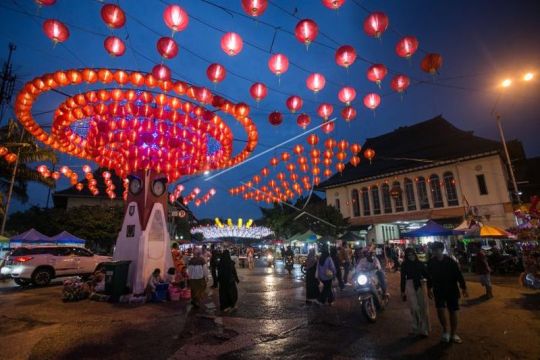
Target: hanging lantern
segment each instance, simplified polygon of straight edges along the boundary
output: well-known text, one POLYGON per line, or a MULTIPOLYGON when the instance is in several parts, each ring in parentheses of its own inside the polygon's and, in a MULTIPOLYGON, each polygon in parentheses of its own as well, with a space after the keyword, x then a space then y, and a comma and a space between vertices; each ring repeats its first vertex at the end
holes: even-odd
POLYGON ((293 147, 293 152, 297 155, 299 155, 303 153, 304 149, 304 147, 302 145, 298 144, 293 147))
POLYGON ((361 145, 355 143, 350 145, 350 149, 352 154, 355 155, 359 153, 360 153, 361 149, 362 149, 361 145))
POLYGON ((366 95, 363 100, 365 106, 370 109, 373 110, 374 110, 380 105, 381 99, 379 95, 375 93, 370 93, 366 95))
POLYGON ((354 88, 353 87, 345 86, 338 93, 338 97, 340 101, 347 105, 351 105, 349 104, 354 100, 356 96, 356 92, 354 88))
POLYGON ((239 34, 232 32, 224 34, 221 40, 221 48, 226 54, 230 56, 234 56, 240 53, 243 47, 243 40, 239 34))
POLYGON ((332 150, 336 145, 336 140, 331 138, 328 138, 325 142, 324 144, 327 150, 328 148, 329 152, 330 154, 332 150))
POLYGON ((56 179, 56 181, 60 179, 61 175, 59 172, 56 171, 52 173, 51 176, 55 181, 56 179))
POLYGON ((336 158, 341 162, 343 162, 347 157, 347 156, 346 152, 342 151, 341 151, 336 154, 336 158))
POLYGON ((162 81, 169 80, 170 80, 171 76, 171 71, 168 66, 167 66, 163 64, 158 64, 153 67, 152 71, 152 75, 157 79, 162 81))
MULTIPOLYGON (((9 151, 10 150, 6 147, 2 146, 0 148, 0 157, 2 157, 8 153, 9 151)), ((42 165, 39 167, 44 166, 45 166, 45 170, 44 171, 47 169, 45 165, 42 165)))
POLYGON ((322 103, 324 104, 320 104, 317 110, 318 115, 325 120, 326 120, 330 117, 333 112, 333 107, 331 104, 327 103, 322 103))
POLYGON ((55 44, 61 42, 59 43, 66 41, 70 35, 69 30, 63 23, 58 20, 49 19, 44 21, 43 26, 43 30, 47 37, 49 37, 55 44))
POLYGON ((323 5, 330 9, 335 10, 339 9, 343 4, 344 4, 345 0, 322 0, 323 5))
POLYGON ((442 65, 443 60, 441 55, 436 53, 428 53, 423 59, 421 63, 421 69, 425 72, 435 75, 438 71, 442 65))
POLYGON ((394 76, 391 82, 391 88, 395 91, 399 93, 404 93, 402 92, 406 91, 410 84, 410 80, 408 76, 401 74, 397 74, 399 75, 394 76))
POLYGON ((276 167, 279 163, 279 159, 275 157, 274 157, 270 159, 270 165, 274 167, 276 167))
POLYGON ((242 7, 245 12, 249 15, 255 17, 262 15, 265 11, 268 5, 268 4, 267 0, 242 0, 242 7))
POLYGON ((305 113, 301 113, 303 114, 298 115, 297 120, 297 125, 303 128, 304 130, 311 122, 310 116, 305 113))
POLYGON ((313 20, 309 19, 303 19, 296 24, 295 31, 295 35, 298 40, 306 45, 306 49, 314 41, 318 34, 318 26, 313 20))
POLYGON ((366 148, 368 149, 364 150, 364 157, 370 161, 370 164, 375 155, 375 151, 372 149, 370 148, 366 148))
POLYGON ((359 165, 361 161, 360 157, 356 156, 352 156, 350 160, 350 163, 355 167, 359 165))
POLYGON ((76 186, 75 186, 78 191, 82 191, 84 187, 85 186, 81 183, 77 183, 76 186))
POLYGON ((278 53, 271 56, 268 62, 268 64, 270 71, 274 73, 275 75, 279 76, 287 71, 289 66, 289 62, 287 57, 283 54, 278 53))
POLYGON ((338 149, 343 152, 346 151, 349 146, 349 145, 348 141, 343 139, 344 140, 340 140, 337 144, 338 149))
POLYGON ((291 96, 286 100, 286 104, 287 108, 292 112, 290 113, 295 113, 295 112, 300 110, 301 109, 303 105, 303 101, 301 97, 294 95, 292 96, 291 96))
POLYGON ((101 9, 101 16, 106 25, 111 28, 116 29, 123 27, 126 21, 126 17, 124 12, 118 5, 112 4, 104 4, 101 9))
MULTIPOLYGON (((48 169, 46 165, 41 165, 37 167, 36 170, 41 174, 45 173, 48 169)), ((0 153, 0 156, 6 155, 0 153)))
POLYGON ((348 107, 343 108, 341 112, 341 115, 347 123, 355 119, 357 115, 357 112, 355 108, 351 106, 346 106, 348 107))
POLYGON ((328 134, 332 132, 335 128, 335 122, 333 121, 325 121, 323 125, 321 129, 322 129, 323 133, 328 134))
POLYGON ((318 136, 315 134, 311 134, 307 137, 306 141, 309 145, 314 146, 318 144, 319 140, 318 136))
POLYGON ((14 153, 7 153, 4 157, 5 161, 11 164, 12 163, 14 163, 17 159, 17 155, 14 153))
POLYGON ((342 173, 343 172, 345 168, 345 164, 341 162, 338 162, 336 165, 336 170, 337 168, 338 172, 342 173))
POLYGON ((270 113, 268 119, 271 125, 276 126, 280 125, 283 121, 283 116, 280 112, 276 111, 270 113))
POLYGON ((331 169, 327 168, 326 168, 323 173, 324 176, 326 177, 330 177, 333 173, 331 169))
POLYGON ((189 20, 188 14, 178 5, 173 4, 166 7, 163 14, 163 19, 166 25, 174 32, 182 31, 188 26, 189 20))
POLYGON ((261 174, 265 177, 267 177, 269 174, 269 169, 265 167, 262 169, 261 170, 261 174))
POLYGON ((367 73, 367 77, 369 81, 375 82, 380 88, 380 85, 383 80, 387 74, 388 71, 385 65, 381 64, 373 64, 368 68, 367 73))
POLYGON ((106 50, 111 56, 116 57, 121 56, 125 53, 126 47, 123 41, 119 38, 115 36, 110 36, 106 38, 104 42, 104 46, 106 50))
POLYGON ((206 72, 208 79, 212 82, 216 84, 219 83, 224 80, 226 76, 226 72, 225 67, 219 64, 215 63, 214 63, 210 65, 209 65, 206 72))
POLYGON ((419 43, 416 37, 412 36, 405 36, 402 38, 397 42, 395 50, 398 56, 408 59, 416 52, 419 46, 419 43))
POLYGON ((163 58, 167 59, 171 59, 177 56, 179 49, 177 44, 175 40, 170 37, 161 37, 157 42, 156 46, 159 53, 163 58))
POLYGON ((40 6, 51 6, 55 4, 56 2, 56 0, 35 0, 36 4, 40 6))
POLYGON ((281 155, 281 160, 285 162, 289 161, 290 159, 290 154, 287 152, 283 152, 281 155))
POLYGON ((249 116, 250 110, 249 106, 247 104, 243 103, 239 103, 235 105, 234 111, 237 117, 242 118, 249 116))
POLYGON ((365 19, 364 24, 364 30, 367 35, 371 37, 379 38, 384 32, 388 28, 389 22, 388 18, 385 13, 379 12, 373 12, 365 19))
POLYGON ((266 85, 262 83, 254 83, 250 88, 250 95, 254 98, 256 102, 258 102, 262 100, 266 97, 268 92, 267 89, 266 85))
POLYGON ((336 50, 335 56, 335 60, 337 64, 338 65, 347 68, 352 65, 355 61, 357 56, 355 49, 352 46, 348 45, 344 45, 340 47, 336 50))
POLYGON ((306 81, 306 86, 315 93, 316 93, 323 89, 325 85, 325 78, 322 74, 316 73, 312 73, 314 74, 309 75, 306 81))

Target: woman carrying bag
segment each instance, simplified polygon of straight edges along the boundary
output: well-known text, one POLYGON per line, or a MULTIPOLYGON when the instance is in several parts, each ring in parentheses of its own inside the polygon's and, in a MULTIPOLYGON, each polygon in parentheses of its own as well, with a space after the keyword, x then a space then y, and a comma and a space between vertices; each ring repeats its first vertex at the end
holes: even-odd
POLYGON ((319 303, 324 304, 327 302, 330 307, 334 299, 334 295, 332 289, 332 281, 335 276, 336 272, 336 268, 329 253, 328 249, 325 245, 321 250, 321 255, 319 259, 317 267, 318 275, 319 280, 323 283, 323 288, 321 293, 319 297, 319 303))
POLYGON ((306 283, 306 304, 310 305, 313 301, 318 299, 320 295, 319 285, 319 281, 316 276, 317 268, 317 259, 315 253, 315 248, 310 249, 304 266, 306 273, 305 279, 306 283))

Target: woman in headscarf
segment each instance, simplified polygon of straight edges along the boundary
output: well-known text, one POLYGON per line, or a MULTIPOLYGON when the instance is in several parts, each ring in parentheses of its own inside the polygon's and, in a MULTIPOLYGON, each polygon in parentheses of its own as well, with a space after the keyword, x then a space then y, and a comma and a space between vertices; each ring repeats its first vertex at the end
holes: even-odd
POLYGON ((429 316, 427 302, 427 293, 426 288, 423 284, 429 275, 425 266, 418 258, 414 248, 407 248, 405 251, 405 259, 401 266, 401 293, 403 301, 408 302, 413 322, 413 334, 428 337, 430 329, 429 316))
POLYGON ((311 304, 311 302, 319 298, 320 294, 319 287, 319 281, 316 277, 317 263, 317 259, 314 248, 310 248, 304 267, 306 274, 305 278, 306 280, 306 304, 311 304))
POLYGON ((191 289, 192 304, 195 308, 199 308, 202 304, 204 296, 206 290, 208 275, 208 271, 207 266, 205 260, 201 255, 201 251, 199 249, 195 249, 193 258, 189 261, 187 269, 187 273, 189 278, 189 285, 191 289))
POLYGON ((334 295, 332 291, 332 282, 335 276, 336 272, 336 268, 332 259, 330 256, 327 245, 321 248, 321 255, 318 261, 317 269, 318 273, 319 280, 323 283, 323 288, 321 293, 319 297, 319 302, 323 304, 327 302, 330 306, 334 300, 334 295))
POLYGON ((239 281, 235 267, 235 263, 232 261, 229 250, 225 250, 221 255, 217 270, 218 270, 219 298, 220 306, 220 310, 224 312, 228 312, 234 309, 238 298, 238 294, 236 285, 239 281))

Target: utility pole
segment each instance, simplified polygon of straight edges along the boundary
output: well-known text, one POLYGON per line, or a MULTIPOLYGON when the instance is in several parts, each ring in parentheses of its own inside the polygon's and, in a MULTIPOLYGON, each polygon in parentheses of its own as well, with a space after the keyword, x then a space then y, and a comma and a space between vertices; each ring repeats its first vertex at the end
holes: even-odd
POLYGON ((16 45, 13 43, 9 43, 9 48, 8 59, 4 64, 2 74, 0 80, 0 124, 1 126, 4 116, 5 109, 9 106, 14 89, 15 84, 16 76, 12 74, 12 64, 11 62, 13 53, 16 49, 16 45))

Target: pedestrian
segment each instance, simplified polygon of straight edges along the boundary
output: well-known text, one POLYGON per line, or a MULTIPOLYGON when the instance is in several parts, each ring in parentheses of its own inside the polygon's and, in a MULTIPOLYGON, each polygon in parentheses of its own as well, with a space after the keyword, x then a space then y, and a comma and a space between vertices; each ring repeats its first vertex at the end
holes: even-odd
POLYGON ((191 259, 188 264, 188 268, 187 272, 189 277, 189 283, 191 290, 192 304, 195 308, 199 308, 201 306, 207 284, 208 271, 205 259, 202 257, 200 249, 194 249, 192 260, 191 259))
POLYGON ((247 255, 248 267, 251 271, 252 270, 254 269, 254 250, 252 247, 248 247, 247 251, 247 255))
POLYGON ((179 246, 178 243, 173 243, 172 246, 171 252, 173 260, 173 263, 178 273, 179 272, 180 272, 185 265, 183 258, 182 252, 179 250, 179 246))
POLYGON ((337 248, 334 245, 330 250, 330 255, 335 266, 335 276, 338 282, 338 285, 341 291, 344 289, 344 283, 343 281, 341 267, 341 263, 338 254, 337 248))
POLYGON ((351 258, 348 251, 348 247, 346 243, 344 243, 339 249, 338 256, 339 254, 339 259, 343 268, 344 272, 343 270, 342 282, 346 285, 350 285, 349 280, 348 282, 350 268, 351 264, 351 258))
POLYGON ((401 266, 401 294, 403 301, 407 301, 409 306, 413 324, 412 325, 414 335, 418 335, 426 337, 429 336, 430 327, 428 310, 426 289, 424 285, 428 278, 427 270, 424 264, 419 260, 415 250, 412 248, 405 249, 405 259, 401 266))
POLYGON ((235 267, 235 263, 232 261, 229 250, 224 250, 221 256, 218 266, 219 299, 220 305, 220 310, 224 312, 229 312, 232 310, 236 309, 236 303, 238 299, 237 285, 239 281, 235 267))
POLYGON ((371 249, 366 247, 364 250, 364 257, 360 260, 356 266, 355 273, 366 272, 375 272, 382 290, 384 296, 388 297, 386 277, 384 272, 378 259, 373 253, 371 249))
POLYGON ((161 270, 157 267, 152 273, 147 282, 146 289, 145 287, 145 291, 147 298, 147 300, 151 300, 156 298, 156 293, 158 286, 164 282, 161 276, 161 270))
POLYGON ((488 263, 487 257, 484 250, 481 248, 477 255, 476 260, 476 264, 475 268, 477 273, 479 276, 481 285, 485 287, 486 292, 485 297, 488 299, 493 298, 491 279, 490 275, 491 269, 488 263))
POLYGON ((323 246, 321 250, 321 255, 318 261, 317 271, 319 280, 323 283, 323 288, 321 293, 319 297, 319 303, 324 304, 327 302, 330 307, 334 300, 334 295, 332 289, 332 282, 335 276, 336 272, 336 267, 330 255, 327 247, 323 246))
POLYGON ((465 281, 457 263, 449 257, 443 254, 444 246, 443 242, 434 242, 432 246, 432 256, 428 263, 428 281, 429 297, 434 298, 438 316, 443 331, 441 341, 446 342, 462 343, 462 339, 457 334, 458 316, 460 292, 458 286, 458 282, 463 297, 468 297, 468 295, 465 281), (450 325, 450 334, 448 331, 448 326, 446 316, 446 309, 449 313, 450 325))
POLYGON ((212 288, 217 288, 218 284, 217 277, 217 269, 219 261, 219 251, 216 249, 214 244, 212 244, 211 247, 211 252, 210 267, 212 279, 212 288))
POLYGON ((317 259, 314 248, 311 248, 308 253, 304 268, 306 272, 306 277, 305 275, 306 283, 306 304, 311 304, 315 300, 319 298, 320 294, 319 285, 319 281, 316 277, 317 265, 317 259))

